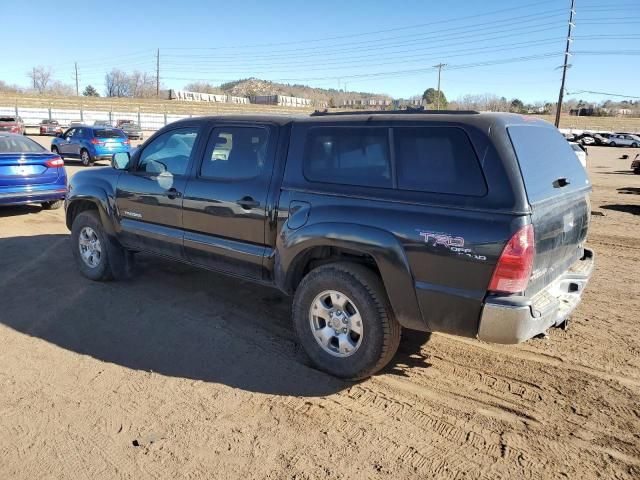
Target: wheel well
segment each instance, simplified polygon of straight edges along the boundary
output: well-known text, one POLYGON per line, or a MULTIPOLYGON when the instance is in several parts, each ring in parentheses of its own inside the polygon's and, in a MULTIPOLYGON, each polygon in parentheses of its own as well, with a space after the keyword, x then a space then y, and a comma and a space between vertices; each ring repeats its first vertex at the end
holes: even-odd
POLYGON ((93 210, 98 211, 98 208, 96 204, 88 200, 77 200, 70 204, 67 209, 66 216, 66 224, 69 229, 71 229, 74 221, 77 216, 82 212, 88 210, 93 210))
POLYGON ((287 283, 287 289, 290 293, 294 293, 302 278, 312 270, 328 263, 343 262, 349 262, 363 265, 370 269, 380 277, 381 275, 374 258, 369 254, 346 248, 322 246, 324 247, 314 247, 307 250, 298 255, 291 268, 287 283))

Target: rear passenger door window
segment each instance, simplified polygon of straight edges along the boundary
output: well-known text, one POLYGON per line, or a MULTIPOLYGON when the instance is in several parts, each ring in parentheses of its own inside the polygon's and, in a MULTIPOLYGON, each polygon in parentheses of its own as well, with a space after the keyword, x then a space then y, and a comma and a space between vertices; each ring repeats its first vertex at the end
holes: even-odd
POLYGON ((255 178, 264 170, 267 155, 268 137, 268 130, 260 127, 227 127, 215 128, 212 132, 200 171, 200 177, 210 179, 245 180, 255 178))
POLYGON ((473 147, 464 130, 456 127, 401 127, 393 129, 394 145, 398 189, 402 190, 473 196, 484 196, 487 192, 486 183, 473 147))
POLYGON ((388 137, 388 129, 383 127, 351 127, 347 128, 335 127, 317 127, 309 130, 306 143, 304 158, 304 174, 308 181, 316 182, 371 187, 393 188, 393 184, 388 137))

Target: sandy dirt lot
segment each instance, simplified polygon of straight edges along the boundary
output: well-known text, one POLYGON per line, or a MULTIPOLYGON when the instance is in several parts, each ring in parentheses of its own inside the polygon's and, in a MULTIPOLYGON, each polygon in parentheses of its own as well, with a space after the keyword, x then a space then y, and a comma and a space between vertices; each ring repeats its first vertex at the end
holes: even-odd
MULTIPOLYGON (((62 211, 41 211, 38 205, 0 210, 0 479, 229 478, 309 479, 314 478, 518 478, 640 479, 640 335, 638 283, 640 272, 640 178, 628 171, 630 161, 617 158, 634 150, 590 148, 589 168, 594 187, 589 243, 597 252, 597 271, 567 331, 553 330, 547 340, 535 340, 519 346, 500 346, 435 334, 422 346, 419 335, 408 333, 391 365, 379 375, 359 383, 342 382, 310 368, 293 338, 288 299, 279 293, 215 274, 141 255, 134 279, 117 283, 95 283, 82 278, 75 268, 62 211)), ((83 168, 69 161, 70 174, 83 168)))

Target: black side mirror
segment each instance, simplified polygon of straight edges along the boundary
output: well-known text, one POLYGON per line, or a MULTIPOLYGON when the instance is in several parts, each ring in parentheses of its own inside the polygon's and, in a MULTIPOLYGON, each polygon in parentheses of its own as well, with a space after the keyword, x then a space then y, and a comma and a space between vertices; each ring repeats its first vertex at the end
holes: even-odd
POLYGON ((113 169, 120 170, 127 170, 129 166, 130 160, 130 156, 129 152, 119 152, 113 154, 111 161, 111 165, 113 169))

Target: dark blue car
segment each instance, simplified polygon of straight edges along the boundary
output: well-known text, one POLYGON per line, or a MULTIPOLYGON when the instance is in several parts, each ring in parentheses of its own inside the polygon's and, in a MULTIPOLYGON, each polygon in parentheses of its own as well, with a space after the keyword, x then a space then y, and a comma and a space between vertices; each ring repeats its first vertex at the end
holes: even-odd
POLYGON ((75 158, 80 159, 83 165, 88 166, 92 163, 98 160, 110 160, 114 153, 123 152, 130 152, 130 142, 127 135, 122 130, 108 127, 99 127, 80 125, 68 129, 61 135, 52 141, 51 151, 59 155, 63 158, 75 158))
POLYGON ((59 155, 50 152, 34 141, 21 135, 0 132, 0 205, 16 205, 34 203, 41 203, 44 209, 55 209, 61 207, 67 191, 67 177, 63 161, 59 155))

